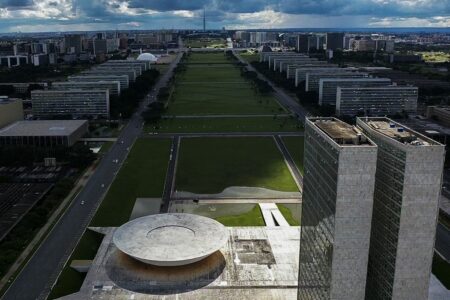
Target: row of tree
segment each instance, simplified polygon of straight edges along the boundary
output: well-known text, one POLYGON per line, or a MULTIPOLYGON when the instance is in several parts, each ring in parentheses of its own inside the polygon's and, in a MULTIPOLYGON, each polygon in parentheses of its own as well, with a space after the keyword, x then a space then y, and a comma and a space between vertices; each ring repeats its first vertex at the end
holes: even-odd
POLYGON ((143 72, 141 76, 137 77, 135 82, 130 84, 129 88, 122 91, 120 96, 115 96, 111 97, 110 102, 110 110, 111 118, 129 118, 134 112, 138 106, 140 102, 148 93, 152 87, 155 83, 160 74, 159 70, 151 69, 143 72))

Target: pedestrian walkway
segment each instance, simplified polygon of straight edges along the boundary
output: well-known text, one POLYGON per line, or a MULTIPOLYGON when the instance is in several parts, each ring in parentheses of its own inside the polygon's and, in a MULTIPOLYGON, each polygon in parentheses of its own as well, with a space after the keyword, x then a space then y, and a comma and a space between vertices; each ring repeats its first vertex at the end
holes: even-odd
POLYGON ((278 208, 278 206, 274 203, 260 203, 258 204, 261 210, 265 223, 267 227, 278 227, 276 226, 286 227, 290 226, 278 208))
POLYGON ((84 142, 116 142, 117 140, 117 138, 103 138, 99 137, 97 138, 83 138, 79 139, 79 141, 84 142))

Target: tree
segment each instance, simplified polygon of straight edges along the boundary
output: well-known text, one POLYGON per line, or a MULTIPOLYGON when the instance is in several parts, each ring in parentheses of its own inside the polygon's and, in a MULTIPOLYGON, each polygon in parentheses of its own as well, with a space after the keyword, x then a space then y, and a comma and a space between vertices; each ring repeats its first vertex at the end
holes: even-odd
POLYGON ((141 115, 145 122, 153 124, 158 122, 161 118, 161 111, 156 110, 152 109, 146 109, 141 115))
POLYGON ((0 95, 6 96, 10 96, 10 95, 14 94, 15 90, 15 89, 13 85, 0 85, 0 95))

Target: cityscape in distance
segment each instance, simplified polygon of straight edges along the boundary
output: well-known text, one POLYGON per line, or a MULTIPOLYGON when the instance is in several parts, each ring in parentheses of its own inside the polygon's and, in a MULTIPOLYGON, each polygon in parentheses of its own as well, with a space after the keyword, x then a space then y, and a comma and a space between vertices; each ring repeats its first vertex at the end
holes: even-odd
POLYGON ((0 300, 194 299, 347 300, 450 300, 450 150, 450 0, 404 1, 400 0, 304 1, 277 0, 245 1, 197 0, 190 1, 86 0, 0 0, 0 300))

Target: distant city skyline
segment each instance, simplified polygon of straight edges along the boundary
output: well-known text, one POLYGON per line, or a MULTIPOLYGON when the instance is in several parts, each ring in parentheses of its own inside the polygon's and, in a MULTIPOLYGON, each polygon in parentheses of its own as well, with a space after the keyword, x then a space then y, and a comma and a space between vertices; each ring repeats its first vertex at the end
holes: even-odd
POLYGON ((329 1, 321 0, 258 0, 236 1, 212 0, 193 0, 185 1, 173 0, 167 1, 145 0, 0 0, 0 32, 88 31, 92 30, 167 29, 203 29, 203 10, 206 9, 206 29, 218 29, 225 27, 229 29, 246 29, 301 28, 366 27, 370 28, 385 27, 450 27, 450 0, 361 0, 347 1, 341 0, 333 1, 332 8, 329 1))

